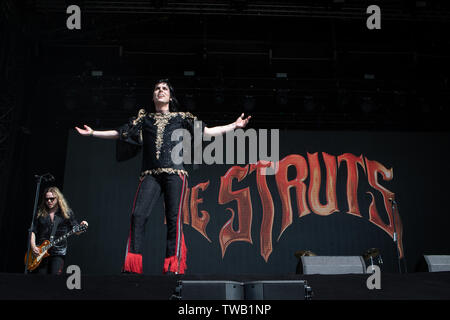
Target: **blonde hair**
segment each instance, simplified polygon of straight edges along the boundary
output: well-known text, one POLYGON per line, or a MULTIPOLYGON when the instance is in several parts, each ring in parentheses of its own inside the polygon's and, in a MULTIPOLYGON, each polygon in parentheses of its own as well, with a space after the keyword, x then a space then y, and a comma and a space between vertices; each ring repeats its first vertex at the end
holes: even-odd
POLYGON ((55 196, 58 203, 59 208, 61 211, 62 215, 65 219, 69 219, 71 210, 66 199, 64 197, 60 190, 56 187, 49 187, 44 190, 44 191, 42 195, 42 199, 40 204, 39 207, 37 216, 40 217, 46 217, 48 214, 48 209, 46 205, 46 199, 45 201, 46 195, 49 191, 50 192, 55 196))

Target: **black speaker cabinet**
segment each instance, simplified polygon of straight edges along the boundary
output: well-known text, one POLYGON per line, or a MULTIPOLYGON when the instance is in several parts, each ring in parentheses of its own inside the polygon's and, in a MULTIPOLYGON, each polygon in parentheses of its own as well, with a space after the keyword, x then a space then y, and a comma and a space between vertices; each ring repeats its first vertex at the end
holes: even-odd
POLYGON ((312 295, 312 291, 305 280, 268 280, 266 281, 256 281, 244 283, 245 300, 310 300, 312 295))
POLYGON ((244 286, 242 282, 228 281, 219 281, 205 280, 201 281, 195 280, 179 280, 172 299, 181 300, 244 300, 244 286))

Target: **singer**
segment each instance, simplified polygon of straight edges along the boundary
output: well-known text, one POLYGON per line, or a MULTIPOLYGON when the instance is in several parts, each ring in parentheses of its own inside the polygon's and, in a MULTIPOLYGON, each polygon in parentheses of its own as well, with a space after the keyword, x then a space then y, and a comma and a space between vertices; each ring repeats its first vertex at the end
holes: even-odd
MULTIPOLYGON (((37 222, 33 227, 30 239, 30 246, 34 255, 39 255, 39 249, 35 243, 41 243, 45 240, 49 240, 53 238, 58 238, 70 231, 74 226, 78 224, 74 217, 74 213, 70 208, 67 201, 61 192, 57 187, 49 187, 44 190, 37 214, 37 222)), ((35 271, 36 273, 43 274, 61 275, 64 265, 65 258, 67 251, 67 240, 63 240, 49 250, 50 256, 43 260, 43 261, 35 271)), ((80 223, 89 226, 85 220, 80 223)))
MULTIPOLYGON (((167 78, 157 81, 153 89, 153 96, 154 110, 150 113, 143 109, 127 123, 114 130, 98 131, 84 125, 84 129, 75 128, 81 135, 107 139, 117 139, 118 160, 125 160, 137 154, 138 149, 143 146, 142 172, 131 215, 131 225, 122 272, 127 273, 143 273, 142 258, 145 225, 148 217, 161 193, 164 193, 164 203, 167 228, 166 257, 164 261, 163 274, 184 274, 186 267, 186 247, 182 230, 182 205, 187 183, 187 172, 182 164, 174 164, 171 157, 171 152, 176 144, 171 138, 172 132, 177 129, 188 129, 193 137, 194 125, 201 121, 194 122, 197 118, 187 112, 178 112, 179 105, 174 93, 174 89, 167 78)), ((211 136, 219 135, 238 128, 245 128, 250 118, 243 119, 243 113, 236 121, 228 125, 209 128, 202 123, 201 133, 211 136)))

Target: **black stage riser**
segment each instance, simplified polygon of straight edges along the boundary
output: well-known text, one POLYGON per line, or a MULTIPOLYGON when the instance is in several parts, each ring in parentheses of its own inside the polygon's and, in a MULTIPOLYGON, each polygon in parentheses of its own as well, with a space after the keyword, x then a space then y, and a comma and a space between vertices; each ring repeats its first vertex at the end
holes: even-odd
MULTIPOLYGON (((423 273, 395 274, 381 273, 381 289, 368 289, 367 284, 369 274, 319 275, 287 275, 281 276, 259 275, 200 275, 168 276, 136 275, 82 275, 80 282, 81 289, 68 290, 67 283, 71 275, 51 276, 0 273, 0 300, 152 300, 169 300, 175 291, 178 281, 233 281, 243 283, 274 280, 278 281, 283 280, 293 282, 301 280, 305 280, 313 292, 312 300, 408 300, 416 299, 431 300, 450 299, 450 272, 425 272, 423 273)), ((271 296, 271 299, 276 300, 276 296, 271 296)))

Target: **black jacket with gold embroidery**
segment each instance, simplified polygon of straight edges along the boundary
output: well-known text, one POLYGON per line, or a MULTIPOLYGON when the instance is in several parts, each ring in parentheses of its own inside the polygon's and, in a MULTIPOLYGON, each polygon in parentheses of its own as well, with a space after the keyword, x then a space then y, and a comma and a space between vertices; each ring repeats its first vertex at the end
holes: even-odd
POLYGON ((127 123, 115 129, 119 132, 119 139, 117 140, 116 157, 118 161, 123 161, 132 158, 143 148, 142 169, 141 176, 148 174, 158 174, 163 172, 172 173, 179 173, 188 175, 182 163, 175 163, 172 159, 172 152, 180 140, 172 141, 172 133, 177 129, 186 129, 190 134, 191 139, 194 139, 194 132, 203 133, 205 124, 188 112, 148 113, 145 110, 141 109, 136 117, 132 117, 127 123), (197 126, 196 130, 193 126, 197 126))

